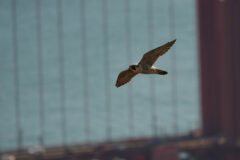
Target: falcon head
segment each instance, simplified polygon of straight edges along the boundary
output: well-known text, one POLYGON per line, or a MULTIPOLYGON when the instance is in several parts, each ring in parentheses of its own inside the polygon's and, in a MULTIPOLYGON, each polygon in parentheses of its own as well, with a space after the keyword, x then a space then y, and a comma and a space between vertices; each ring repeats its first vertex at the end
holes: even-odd
POLYGON ((130 70, 135 73, 138 71, 138 65, 137 64, 133 64, 129 66, 129 70, 130 70))

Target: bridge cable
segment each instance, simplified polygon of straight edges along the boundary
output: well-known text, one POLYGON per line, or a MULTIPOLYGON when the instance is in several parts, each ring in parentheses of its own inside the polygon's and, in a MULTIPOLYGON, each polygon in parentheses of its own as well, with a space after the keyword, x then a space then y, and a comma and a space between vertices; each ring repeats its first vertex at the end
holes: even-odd
MULTIPOLYGON (((150 112, 152 119, 151 118, 152 129, 152 134, 155 136, 157 136, 157 119, 156 96, 156 89, 155 77, 153 76, 151 77, 150 78, 150 92, 151 108, 151 114, 150 112)), ((153 5, 153 0, 148 0, 147 8, 148 18, 148 45, 149 49, 151 49, 153 48, 154 36, 154 22, 153 5)))
POLYGON ((109 48, 108 22, 108 0, 103 0, 102 7, 102 16, 103 23, 102 21, 103 27, 103 42, 104 60, 104 73, 105 91, 105 98, 106 116, 106 126, 107 124, 106 130, 106 134, 107 140, 111 140, 112 136, 112 128, 111 109, 111 100, 110 81, 110 73, 109 48))
POLYGON ((64 45, 63 34, 63 30, 62 25, 63 27, 62 20, 62 0, 58 0, 57 3, 57 23, 58 39, 58 43, 59 61, 59 73, 60 91, 60 99, 61 119, 62 137, 62 143, 64 147, 66 144, 66 119, 65 102, 65 85, 64 68, 64 45))
POLYGON ((18 45, 18 32, 17 27, 18 29, 17 18, 17 4, 16 0, 12 0, 12 26, 13 50, 13 58, 14 76, 14 103, 16 115, 15 114, 16 120, 17 138, 17 146, 18 150, 21 150, 22 148, 22 135, 21 120, 20 103, 20 99, 19 74, 19 62, 18 58, 19 54, 18 45))
MULTIPOLYGON (((131 17, 130 2, 129 0, 125 0, 125 17, 126 41, 126 51, 127 65, 131 64, 132 62, 132 45, 131 40, 132 36, 131 25, 131 17)), ((134 111, 133 94, 133 88, 132 83, 129 83, 127 89, 128 108, 128 116, 129 132, 129 136, 134 136, 134 111)))
POLYGON ((42 43, 42 33, 41 14, 41 2, 42 1, 38 0, 36 2, 36 20, 37 40, 37 50, 38 74, 38 94, 39 110, 39 114, 40 130, 41 134, 40 132, 39 142, 42 147, 44 144, 44 140, 45 130, 44 126, 45 122, 44 107, 45 109, 44 98, 44 81, 43 66, 43 62, 42 43))
POLYGON ((89 93, 88 84, 88 63, 87 65, 88 60, 87 56, 87 52, 86 31, 86 25, 85 4, 85 0, 80 0, 80 21, 81 39, 81 43, 82 61, 82 68, 83 86, 83 93, 84 97, 83 99, 84 109, 85 133, 85 138, 87 143, 91 142, 90 141, 90 127, 89 110, 89 106, 88 97, 89 93))
MULTIPOLYGON (((172 81, 172 86, 171 95, 172 99, 173 115, 172 115, 174 120, 173 124, 173 128, 176 135, 177 134, 179 133, 178 124, 178 102, 177 85, 177 70, 176 49, 176 45, 174 45, 171 49, 172 54, 171 55, 171 63, 172 81)), ((169 0, 169 13, 170 25, 170 37, 171 39, 175 39, 176 36, 175 31, 175 5, 174 0, 169 0)))

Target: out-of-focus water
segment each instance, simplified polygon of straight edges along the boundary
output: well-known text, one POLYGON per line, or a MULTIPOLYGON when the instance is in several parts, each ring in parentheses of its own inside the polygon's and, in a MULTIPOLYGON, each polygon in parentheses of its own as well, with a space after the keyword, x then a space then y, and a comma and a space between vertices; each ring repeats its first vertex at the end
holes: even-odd
MULTIPOLYGON (((196 9, 194 0, 175 0, 175 31, 177 40, 175 45, 177 65, 177 111, 173 105, 172 84, 172 49, 158 60, 156 66, 169 72, 168 76, 146 75, 139 75, 131 81, 132 89, 133 114, 129 117, 128 90, 128 85, 118 88, 114 87, 118 73, 128 67, 126 48, 126 23, 126 0, 108 0, 108 11, 107 23, 109 48, 110 84, 109 82, 111 96, 110 104, 112 139, 124 139, 132 137, 152 136, 151 92, 151 78, 155 81, 156 122, 158 135, 169 134, 175 134, 174 123, 174 115, 178 114, 178 123, 179 133, 185 133, 192 129, 200 127, 198 79, 197 42, 196 9), (133 132, 128 126, 133 123, 133 132)), ((17 1, 17 34, 20 102, 20 123, 22 130, 22 139, 24 147, 39 145, 39 137, 41 133, 39 110, 38 79, 37 38, 36 1, 30 0, 17 1)), ((84 99, 83 93, 84 85, 83 81, 81 39, 80 0, 62 0, 64 72, 65 88, 66 134, 66 144, 86 143, 84 99)), ((42 39, 43 73, 44 80, 43 84, 44 108, 45 122, 44 127, 45 131, 44 140, 45 145, 58 145, 62 144, 60 77, 59 66, 58 21, 57 0, 41 0, 41 24, 42 28, 41 35, 42 39)), ((103 0, 85 0, 86 26, 86 43, 88 83, 89 138, 91 142, 103 141, 107 139, 106 134, 106 119, 104 69, 104 45, 102 5, 104 5, 103 0)), ((0 124, 0 150, 17 147, 16 109, 14 104, 15 86, 14 88, 13 38, 12 1, 0 0, 0 124)), ((152 47, 151 49, 149 44, 148 15, 148 0, 130 0, 130 16, 132 63, 137 63, 145 52, 171 40, 170 33, 170 27, 169 0, 153 0, 153 23, 154 33, 152 47)))

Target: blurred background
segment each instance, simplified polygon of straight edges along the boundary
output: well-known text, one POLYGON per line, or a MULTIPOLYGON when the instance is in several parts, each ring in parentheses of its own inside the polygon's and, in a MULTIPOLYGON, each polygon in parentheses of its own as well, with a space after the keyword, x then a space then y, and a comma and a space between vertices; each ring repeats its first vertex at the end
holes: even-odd
MULTIPOLYGON (((135 146, 137 142, 142 144, 145 150, 153 149, 145 144, 158 144, 163 141, 170 141, 186 139, 186 137, 199 136, 202 125, 206 119, 202 118, 201 105, 207 106, 204 95, 200 104, 200 93, 209 92, 199 87, 201 75, 204 83, 204 79, 207 75, 206 67, 200 72, 199 65, 204 64, 203 57, 199 56, 198 43, 199 37, 204 40, 210 38, 199 35, 204 32, 201 27, 201 11, 197 12, 201 5, 210 5, 203 1, 198 3, 194 0, 67 0, 10 0, 6 1, 0 0, 0 75, 0 149, 1 153, 15 152, 24 154, 25 150, 29 154, 37 152, 47 153, 49 148, 58 150, 64 148, 63 155, 68 155, 72 146, 84 146, 92 149, 91 154, 99 153, 95 145, 113 144, 117 146, 123 143, 135 146), (144 53, 174 39, 178 39, 170 51, 159 59, 155 66, 169 72, 167 76, 146 75, 139 75, 123 87, 116 88, 115 84, 118 74, 123 70, 127 69, 130 64, 138 62, 144 53)), ((182 153, 178 153, 177 149, 168 148, 155 154, 161 153, 167 156, 173 153, 183 159, 189 157, 182 153)), ((150 156, 137 151, 130 159, 158 159, 157 156, 150 156)), ((224 1, 217 0, 208 3, 216 4, 224 5, 224 1)), ((210 14, 204 17, 210 21, 205 24, 211 27, 210 14)), ((91 155, 87 159, 99 158, 99 155, 91 155)), ((199 43, 201 47, 205 45, 200 39, 199 43)), ((112 155, 110 159, 115 159, 112 155)), ((209 118, 206 123, 209 124, 209 118)))

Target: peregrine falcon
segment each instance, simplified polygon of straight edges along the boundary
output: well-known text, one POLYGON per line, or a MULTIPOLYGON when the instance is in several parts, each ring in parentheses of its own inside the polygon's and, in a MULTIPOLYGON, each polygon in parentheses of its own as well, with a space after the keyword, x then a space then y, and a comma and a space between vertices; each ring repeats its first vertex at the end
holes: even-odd
POLYGON ((167 52, 173 45, 175 43, 176 39, 163 45, 148 52, 144 54, 141 60, 138 64, 134 64, 130 65, 128 69, 121 72, 118 76, 116 83, 116 87, 119 87, 127 83, 135 76, 140 73, 145 74, 155 74, 164 75, 168 73, 168 72, 158 69, 152 65, 157 61, 157 60, 159 57, 160 56, 167 52))

